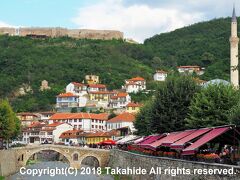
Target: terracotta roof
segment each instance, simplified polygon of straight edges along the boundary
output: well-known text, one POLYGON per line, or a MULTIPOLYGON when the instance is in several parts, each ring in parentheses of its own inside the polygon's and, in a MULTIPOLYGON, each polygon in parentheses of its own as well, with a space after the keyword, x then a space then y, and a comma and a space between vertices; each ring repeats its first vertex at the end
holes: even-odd
POLYGON ((68 92, 66 93, 62 93, 57 96, 58 97, 77 97, 79 96, 72 94, 74 93, 68 92))
POLYGON ((45 123, 37 122, 33 122, 32 124, 27 127, 30 128, 41 128, 46 125, 45 123))
POLYGON ((95 88, 106 88, 106 85, 102 84, 88 84, 88 87, 95 88))
POLYGON ((117 116, 107 121, 108 122, 112 123, 117 122, 132 122, 136 119, 135 118, 134 114, 125 112, 121 114, 120 114, 117 116))
POLYGON ((141 86, 141 85, 135 82, 130 82, 132 81, 128 82, 127 81, 126 86, 131 85, 136 85, 141 86))
POLYGON ((114 132, 109 131, 107 132, 100 132, 88 133, 84 136, 89 137, 110 137, 115 134, 114 133, 114 132))
POLYGON ((56 127, 62 124, 63 124, 65 123, 55 122, 54 123, 46 125, 46 127, 56 127))
POLYGON ((47 111, 43 112, 37 112, 40 114, 52 114, 52 115, 56 113, 57 112, 50 111, 47 111))
POLYGON ((134 77, 136 78, 132 78, 127 81, 145 81, 145 79, 141 77, 134 77))
POLYGON ((74 130, 70 130, 63 132, 60 136, 60 138, 64 139, 65 138, 75 138, 80 137, 84 135, 83 130, 82 130, 72 129, 74 130))
POLYGON ((76 82, 72 82, 73 85, 74 83, 74 85, 79 87, 86 86, 85 84, 76 82))
POLYGON ((127 104, 127 107, 141 107, 142 105, 142 104, 131 102, 127 104))
POLYGON ((118 93, 117 94, 117 95, 111 97, 111 99, 118 99, 120 97, 125 97, 129 94, 124 92, 120 92, 118 93))
POLYGON ((33 116, 38 117, 38 115, 34 113, 28 112, 20 112, 22 113, 17 113, 18 116, 33 116))
POLYGON ((51 120, 55 120, 72 119, 90 119, 107 120, 108 118, 108 114, 106 113, 95 114, 93 113, 57 113, 50 117, 51 120))

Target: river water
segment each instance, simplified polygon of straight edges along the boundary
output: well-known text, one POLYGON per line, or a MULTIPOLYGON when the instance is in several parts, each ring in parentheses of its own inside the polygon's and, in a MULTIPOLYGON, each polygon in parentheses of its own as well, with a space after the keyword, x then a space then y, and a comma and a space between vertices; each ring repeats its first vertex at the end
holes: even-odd
MULTIPOLYGON (((77 176, 71 175, 66 176, 62 175, 58 175, 52 176, 48 175, 36 176, 33 177, 32 175, 23 175, 18 172, 18 173, 11 176, 6 179, 9 180, 51 180, 49 179, 54 180, 114 180, 114 178, 112 176, 108 175, 96 175, 92 174, 88 175, 83 175, 79 173, 77 173, 77 176)), ((31 165, 28 166, 25 168, 30 169, 45 169, 50 168, 48 169, 53 169, 57 167, 60 168, 65 168, 69 166, 68 164, 60 161, 44 161, 31 165)))

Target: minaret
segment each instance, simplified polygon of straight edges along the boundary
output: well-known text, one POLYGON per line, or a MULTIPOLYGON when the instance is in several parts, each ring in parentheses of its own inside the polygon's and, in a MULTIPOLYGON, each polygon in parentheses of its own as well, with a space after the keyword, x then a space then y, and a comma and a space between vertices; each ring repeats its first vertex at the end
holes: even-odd
POLYGON ((231 82, 235 87, 239 87, 239 79, 238 62, 238 47, 239 39, 237 35, 237 18, 235 12, 235 5, 233 8, 232 20, 231 25, 231 29, 230 46, 230 77, 231 82))

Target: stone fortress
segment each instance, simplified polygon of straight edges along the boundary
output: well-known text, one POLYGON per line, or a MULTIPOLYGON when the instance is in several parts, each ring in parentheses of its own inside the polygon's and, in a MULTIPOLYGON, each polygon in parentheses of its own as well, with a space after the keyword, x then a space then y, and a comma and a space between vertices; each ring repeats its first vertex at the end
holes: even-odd
POLYGON ((103 40, 120 39, 124 39, 124 37, 123 32, 122 32, 115 30, 100 30, 80 29, 70 29, 58 27, 49 28, 41 27, 22 27, 18 28, 8 27, 0 27, 0 35, 19 36, 26 36, 39 38, 52 37, 62 37, 66 36, 78 39, 99 39, 103 40))

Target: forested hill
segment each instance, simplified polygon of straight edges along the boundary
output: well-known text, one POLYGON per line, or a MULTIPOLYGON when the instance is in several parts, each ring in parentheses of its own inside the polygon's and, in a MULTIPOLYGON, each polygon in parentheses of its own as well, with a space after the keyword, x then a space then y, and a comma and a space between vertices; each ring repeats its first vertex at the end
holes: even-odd
MULTIPOLYGON (((206 22, 202 22, 167 33, 160 34, 146 40, 144 45, 150 48, 154 51, 155 56, 160 57, 162 61, 162 65, 168 66, 177 65, 198 65, 206 67, 206 74, 201 78, 208 79, 217 78, 221 78, 229 80, 229 71, 230 67, 229 63, 230 59, 229 57, 230 47, 229 41, 231 24, 231 18, 222 18, 220 19, 216 19, 206 22)), ((238 23, 238 30, 240 30, 240 26, 238 23)))
POLYGON ((74 81, 83 81, 85 74, 95 74, 100 76, 101 82, 107 84, 110 89, 119 88, 123 85, 124 79, 136 76, 144 76, 148 81, 152 79, 152 75, 156 69, 173 69, 178 65, 200 65, 206 68, 206 73, 200 78, 205 79, 221 78, 229 80, 229 52, 230 18, 224 18, 196 24, 173 31, 174 32, 160 34, 148 39, 142 44, 136 45, 117 40, 106 41, 98 40, 79 40, 68 38, 57 38, 35 39, 27 37, 20 37, 0 36, 0 98, 9 97, 16 111, 28 111, 47 110, 51 108, 51 104, 55 104, 55 95, 63 90, 67 83, 74 81), (15 98, 12 93, 24 84, 30 84, 34 93, 23 97, 15 98), (48 92, 39 92, 40 82, 45 79, 53 89, 48 92))

